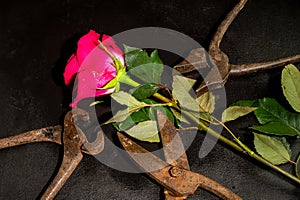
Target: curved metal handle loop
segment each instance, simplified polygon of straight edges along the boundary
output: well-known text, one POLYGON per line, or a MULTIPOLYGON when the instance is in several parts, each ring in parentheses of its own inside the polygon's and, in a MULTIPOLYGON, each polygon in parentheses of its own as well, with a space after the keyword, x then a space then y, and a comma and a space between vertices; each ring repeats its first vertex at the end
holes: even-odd
POLYGON ((93 142, 89 142, 85 135, 82 137, 85 137, 84 142, 81 148, 82 152, 83 152, 89 155, 96 155, 103 151, 104 147, 104 134, 100 127, 96 127, 99 129, 99 128, 101 129, 97 131, 97 135, 95 140, 93 142))

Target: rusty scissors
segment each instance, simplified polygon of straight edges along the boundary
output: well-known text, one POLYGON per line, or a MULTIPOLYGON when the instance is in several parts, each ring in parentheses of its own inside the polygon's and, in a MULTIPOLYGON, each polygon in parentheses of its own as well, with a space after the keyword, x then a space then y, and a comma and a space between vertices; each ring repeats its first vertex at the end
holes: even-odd
POLYGON ((165 200, 181 200, 185 199, 190 195, 194 194, 194 193, 198 187, 202 188, 214 194, 223 199, 237 200, 241 199, 240 197, 218 183, 200 174, 190 171, 187 157, 181 138, 173 124, 161 111, 157 111, 157 117, 158 127, 160 131, 160 135, 164 156, 166 161, 164 161, 121 133, 118 133, 119 140, 126 151, 130 156, 138 165, 148 175, 157 182, 164 187, 165 200))
MULTIPOLYGON (((135 161, 145 170, 152 166, 159 167, 158 171, 146 173, 165 188, 165 196, 167 200, 177 200, 186 199, 188 195, 192 195, 199 186, 211 192, 224 199, 242 199, 216 182, 200 174, 190 171, 190 169, 184 147, 180 137, 171 121, 166 118, 162 113, 158 112, 157 114, 160 130, 160 134, 163 146, 163 149, 166 161, 161 160, 149 152, 120 133, 117 134, 124 148, 135 161), (147 153, 147 156, 142 156, 142 159, 134 156, 133 152, 138 153, 147 153)), ((12 147, 30 143, 41 142, 53 142, 63 146, 64 151, 62 163, 56 175, 41 197, 44 200, 49 200, 54 198, 74 171, 83 158, 83 153, 90 155, 96 155, 102 152, 104 148, 104 136, 101 128, 93 126, 92 120, 87 112, 81 109, 73 109, 66 114, 64 118, 64 126, 57 125, 30 131, 11 137, 0 139, 0 149, 12 147), (89 131, 96 133, 96 138, 93 142, 89 142, 85 133, 89 131), (83 128, 80 124, 84 124, 83 128)))
POLYGON ((57 194, 71 175, 81 161, 83 157, 83 153, 90 155, 95 155, 100 153, 104 148, 104 136, 101 128, 98 128, 91 125, 92 124, 88 113, 81 109, 73 109, 66 114, 64 118, 64 127, 57 125, 30 131, 14 136, 6 138, 0 139, 0 149, 2 149, 17 146, 24 144, 38 142, 53 142, 57 144, 62 145, 64 150, 63 159, 60 167, 55 177, 40 198, 44 200, 49 199, 53 199, 57 194), (88 131, 90 129, 97 134, 96 138, 93 142, 89 142, 84 132, 88 131), (79 126, 80 122, 84 123, 85 125, 84 129, 79 126))
POLYGON ((183 74, 194 73, 198 70, 199 71, 204 69, 211 68, 207 74, 204 78, 202 82, 196 90, 197 96, 201 95, 209 89, 211 90, 223 87, 227 81, 229 76, 239 76, 248 74, 264 70, 283 66, 290 63, 296 63, 300 62, 300 54, 265 62, 252 63, 246 64, 231 64, 227 55, 220 49, 220 45, 224 35, 236 17, 244 7, 248 0, 240 0, 238 4, 228 13, 217 29, 213 36, 208 49, 208 53, 202 48, 193 49, 187 57, 187 58, 173 68, 183 74), (212 67, 208 66, 208 61, 214 63, 216 67, 212 67))

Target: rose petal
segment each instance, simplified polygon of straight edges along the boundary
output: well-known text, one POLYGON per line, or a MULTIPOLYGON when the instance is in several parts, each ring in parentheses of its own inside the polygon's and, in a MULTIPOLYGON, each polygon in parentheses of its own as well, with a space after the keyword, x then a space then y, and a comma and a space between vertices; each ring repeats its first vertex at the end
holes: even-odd
POLYGON ((116 75, 116 71, 113 69, 108 68, 101 74, 97 73, 99 72, 94 72, 94 76, 96 81, 96 86, 97 88, 101 88, 103 87, 109 82, 113 79, 114 79, 116 75))
POLYGON ((72 82, 74 81, 74 77, 78 71, 79 69, 79 65, 76 58, 74 54, 73 54, 68 61, 68 63, 67 64, 63 75, 64 77, 65 84, 68 85, 72 82))
POLYGON ((114 90, 114 88, 110 89, 100 89, 102 90, 97 89, 97 80, 94 75, 91 71, 82 71, 78 74, 77 81, 77 93, 72 105, 72 107, 75 107, 79 101, 85 98, 102 96, 108 94, 112 93, 114 90))
POLYGON ((112 54, 116 56, 121 62, 124 67, 124 58, 123 53, 116 44, 112 37, 104 34, 102 37, 102 42, 112 54))
MULTIPOLYGON (((71 56, 68 63, 64 74, 65 82, 68 86, 74 79, 74 78, 77 73, 77 80, 75 84, 76 96, 71 106, 76 107, 78 102, 84 98, 95 97, 106 95, 114 92, 115 88, 107 89, 101 89, 116 76, 116 69, 113 65, 113 59, 99 46, 99 41, 100 35, 91 29, 90 32, 82 37, 78 42, 78 46, 76 54, 71 56)), ((120 62, 124 65, 124 59, 122 51, 118 48, 111 36, 103 35, 103 44, 107 47, 108 51, 118 58, 120 62)))
POLYGON ((95 97, 98 97, 113 93, 115 90, 115 88, 112 88, 108 89, 102 89, 96 90, 95 97))
POLYGON ((76 55, 79 65, 83 64, 82 63, 93 49, 97 46, 99 45, 99 43, 98 41, 101 35, 92 30, 90 30, 89 33, 81 37, 77 44, 78 46, 76 55))
MULTIPOLYGON (((92 74, 97 86, 97 88, 101 88, 116 76, 116 68, 112 65, 113 61, 112 59, 103 49, 99 48, 95 48, 89 55, 86 59, 82 64, 79 70, 80 72, 84 72, 85 70, 85 73, 90 72, 89 77, 91 73, 92 74)), ((80 76, 83 77, 83 75, 80 76)))
POLYGON ((74 102, 70 103, 70 107, 74 107, 73 108, 77 107, 77 104, 83 99, 91 97, 97 97, 107 95, 113 93, 115 90, 115 88, 110 88, 112 89, 98 90, 96 91, 95 96, 76 96, 76 98, 72 101, 74 102))

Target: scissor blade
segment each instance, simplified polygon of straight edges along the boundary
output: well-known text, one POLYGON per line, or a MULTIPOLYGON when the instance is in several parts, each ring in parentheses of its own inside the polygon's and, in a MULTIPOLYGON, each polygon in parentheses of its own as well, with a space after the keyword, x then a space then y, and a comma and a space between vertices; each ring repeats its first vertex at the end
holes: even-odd
POLYGON ((185 152, 185 149, 179 134, 178 133, 175 127, 171 121, 160 111, 158 109, 157 114, 157 119, 160 132, 160 135, 163 146, 163 150, 165 158, 167 162, 168 163, 174 166, 175 166, 189 170, 190 168, 188 162, 187 156, 185 152))
POLYGON ((130 156, 140 167, 145 173, 149 173, 150 172, 159 170, 169 165, 168 163, 162 160, 133 141, 127 137, 126 137, 121 133, 118 132, 118 136, 121 143, 124 148, 130 156))
MULTIPOLYGON (((190 189, 186 192, 186 188, 182 188, 183 178, 185 177, 179 177, 175 179, 170 175, 170 171, 172 168, 172 166, 162 160, 139 145, 130 139, 126 137, 121 133, 118 132, 118 136, 120 141, 124 148, 131 157, 140 167, 149 176, 164 187, 169 191, 170 191, 172 195, 165 195, 170 198, 174 197, 179 196, 179 197, 184 196, 191 194, 190 189)), ((186 171, 182 169, 184 174, 186 171)))

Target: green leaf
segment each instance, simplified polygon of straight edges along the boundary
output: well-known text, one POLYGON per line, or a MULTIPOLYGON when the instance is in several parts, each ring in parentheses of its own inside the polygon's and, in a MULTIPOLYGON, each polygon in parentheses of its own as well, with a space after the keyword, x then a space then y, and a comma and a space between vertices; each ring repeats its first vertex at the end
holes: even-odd
POLYGON ((299 71, 294 65, 290 64, 283 69, 282 74, 281 82, 284 96, 285 96, 289 103, 293 108, 295 111, 300 112, 300 73, 299 71))
POLYGON ((138 87, 134 88, 130 91, 135 98, 139 100, 142 100, 147 98, 151 96, 155 93, 160 89, 158 85, 157 84, 149 83, 150 84, 145 84, 138 87))
POLYGON ((139 122, 141 122, 149 120, 156 120, 156 111, 158 110, 162 111, 174 124, 174 118, 171 111, 170 112, 169 107, 163 106, 151 99, 143 99, 143 103, 144 102, 150 107, 146 107, 142 108, 139 110, 132 113, 124 120, 120 123, 119 124, 119 129, 122 131, 126 130, 139 122), (159 106, 154 106, 157 105, 159 106))
POLYGON ((189 124, 191 123, 183 116, 182 116, 180 112, 175 109, 171 107, 170 109, 173 114, 177 120, 178 119, 181 123, 182 122, 189 124))
POLYGON ((115 122, 119 122, 118 123, 123 121, 127 119, 134 111, 131 111, 127 108, 128 109, 120 110, 111 118, 107 121, 102 124, 107 124, 115 122))
POLYGON ((158 102, 152 99, 147 98, 145 99, 140 100, 147 104, 158 104, 158 102))
POLYGON ((148 99, 143 99, 143 101, 139 101, 131 95, 128 93, 122 91, 115 93, 111 95, 114 100, 123 105, 127 106, 124 110, 120 110, 110 119, 103 124, 107 124, 115 122, 119 122, 117 123, 123 122, 120 124, 120 129, 124 130, 125 129, 133 125, 137 122, 140 122, 146 120, 151 119, 149 113, 149 109, 148 107, 152 108, 153 107, 162 107, 167 105, 168 104, 160 103, 156 103, 155 101, 148 99))
POLYGON ((198 97, 196 100, 197 101, 201 111, 204 112, 206 112, 212 114, 214 110, 215 106, 215 98, 211 92, 205 92, 205 93, 198 97))
POLYGON ((129 75, 134 76, 146 83, 161 83, 161 80, 160 80, 162 72, 163 72, 163 65, 152 63, 153 64, 149 63, 148 64, 144 64, 139 66, 128 72, 129 75))
MULTIPOLYGON (((170 109, 172 109, 171 107, 167 106, 151 106, 149 110, 148 115, 150 120, 156 120, 155 115, 156 117, 156 111, 159 110, 163 112, 168 118, 170 120, 174 123, 175 121, 174 116, 170 109)), ((143 99, 142 101, 148 104, 159 104, 158 102, 152 99, 143 99)))
POLYGON ((174 96, 176 100, 178 100, 181 107, 192 111, 199 112, 199 106, 195 98, 191 96, 189 92, 190 90, 193 86, 191 83, 190 79, 187 78, 182 76, 176 75, 175 77, 174 75, 173 81, 172 88, 173 86, 172 95, 174 96))
POLYGON ((174 124, 174 117, 172 113, 169 109, 168 107, 156 106, 158 107, 150 107, 149 111, 149 115, 151 120, 156 120, 156 114, 157 110, 159 110, 164 113, 165 117, 166 115, 170 121, 174 124))
POLYGON ((281 136, 285 135, 286 136, 294 136, 298 134, 294 129, 287 125, 283 123, 279 122, 271 122, 264 125, 258 126, 252 126, 250 127, 251 129, 259 131, 264 133, 281 136))
POLYGON ((160 58, 158 54, 158 52, 159 51, 155 50, 150 54, 150 58, 152 62, 151 63, 161 64, 162 66, 163 63, 160 58))
POLYGON ((124 52, 125 62, 127 70, 128 71, 132 69, 137 66, 139 66, 139 62, 143 63, 143 60, 147 60, 147 54, 141 49, 124 45, 124 52))
POLYGON ((127 134, 139 140, 149 142, 160 142, 160 139, 158 134, 157 125, 156 121, 149 120, 147 121, 141 122, 134 126, 130 129, 126 131, 127 134))
POLYGON ((131 75, 133 75, 138 78, 147 83, 160 83, 160 78, 163 71, 163 64, 161 60, 158 55, 158 51, 156 50, 155 50, 148 56, 147 52, 142 50, 142 49, 131 47, 124 45, 125 61, 127 70, 129 71, 131 75))
POLYGON ((284 145, 290 156, 292 155, 292 151, 290 145, 286 139, 285 137, 277 137, 275 138, 282 142, 283 146, 284 145))
POLYGON ((240 106, 253 107, 257 107, 259 106, 258 101, 259 100, 240 100, 230 105, 230 107, 233 106, 240 106))
POLYGON ((139 110, 130 114, 125 120, 120 123, 119 124, 119 130, 122 131, 123 131, 131 127, 139 122, 142 122, 150 119, 149 116, 149 108, 143 108, 139 110))
POLYGON ((257 126, 251 127, 256 130, 260 129, 262 132, 271 134, 282 135, 287 135, 291 136, 300 135, 300 114, 298 113, 293 113, 286 110, 274 99, 270 98, 259 99, 259 108, 257 108, 254 112, 259 122, 263 125, 266 125, 261 128, 257 126), (276 128, 272 128, 273 125, 276 128))
POLYGON ((230 121, 235 120, 240 117, 244 116, 250 113, 256 109, 257 109, 256 107, 240 106, 231 106, 226 109, 225 110, 222 114, 222 122, 226 122, 230 121))
POLYGON ((104 124, 108 124, 114 122, 121 122, 125 120, 133 113, 149 105, 145 103, 140 101, 139 101, 131 95, 128 93, 122 91, 111 94, 111 97, 120 104, 123 105, 127 106, 127 108, 123 110, 119 110, 113 117, 104 123, 104 124))
POLYGON ((142 107, 146 107, 144 106, 148 105, 143 102, 139 101, 134 97, 130 94, 123 91, 118 92, 114 93, 111 96, 113 99, 122 105, 128 106, 129 108, 142 107))
POLYGON ((285 144, 280 140, 274 137, 266 136, 267 135, 258 134, 254 133, 254 143, 256 151, 264 158, 269 161, 275 165, 283 164, 290 161, 290 153, 285 144))
MULTIPOLYGON (((182 76, 180 77, 182 77, 188 82, 191 87, 193 87, 197 81, 197 80, 189 78, 182 76)), ((189 88, 188 87, 188 89, 189 89, 189 88)))
POLYGON ((127 53, 137 51, 141 51, 141 49, 139 48, 133 47, 123 44, 124 49, 124 53, 127 54, 127 53))
POLYGON ((112 122, 113 127, 118 131, 121 131, 117 123, 116 122, 112 122))

